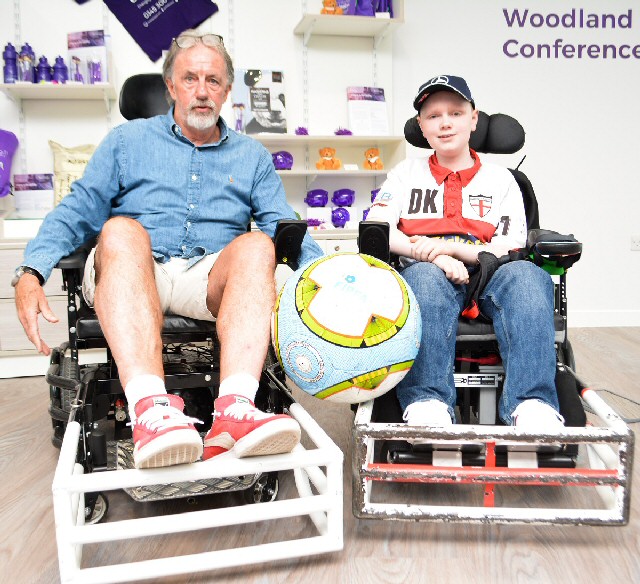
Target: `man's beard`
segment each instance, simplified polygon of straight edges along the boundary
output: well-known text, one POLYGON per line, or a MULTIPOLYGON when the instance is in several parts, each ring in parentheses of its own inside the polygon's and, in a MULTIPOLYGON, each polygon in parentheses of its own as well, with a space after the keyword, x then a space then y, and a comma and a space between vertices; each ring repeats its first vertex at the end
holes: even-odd
POLYGON ((218 113, 215 103, 211 100, 194 100, 189 105, 186 121, 189 126, 197 130, 207 130, 215 126, 218 120, 218 113), (207 113, 199 113, 193 108, 205 106, 211 108, 211 111, 207 113))

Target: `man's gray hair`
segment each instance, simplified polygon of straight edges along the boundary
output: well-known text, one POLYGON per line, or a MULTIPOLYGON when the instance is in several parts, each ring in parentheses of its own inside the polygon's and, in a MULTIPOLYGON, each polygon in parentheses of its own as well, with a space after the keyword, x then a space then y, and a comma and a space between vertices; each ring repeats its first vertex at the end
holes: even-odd
MULTIPOLYGON (((213 38, 204 45, 217 52, 224 60, 226 67, 227 86, 232 85, 234 80, 234 69, 232 60, 223 43, 222 38, 216 35, 209 35, 213 38)), ((166 85, 167 79, 173 80, 173 72, 175 60, 179 53, 189 49, 183 49, 173 40, 165 59, 162 72, 163 78, 166 85)), ((202 37, 207 35, 207 33, 202 34, 194 29, 188 29, 181 33, 177 38, 186 37, 193 37, 198 42, 202 43, 202 37)), ((174 105, 174 100, 167 90, 166 97, 169 105, 174 105)))

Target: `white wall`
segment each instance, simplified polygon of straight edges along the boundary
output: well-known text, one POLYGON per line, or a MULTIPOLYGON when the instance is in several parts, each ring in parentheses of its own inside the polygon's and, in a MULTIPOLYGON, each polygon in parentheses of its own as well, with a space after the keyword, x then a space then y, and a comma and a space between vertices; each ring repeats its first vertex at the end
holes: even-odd
MULTIPOLYGON (((412 113, 411 102, 418 86, 433 75, 447 73, 465 76, 479 107, 489 113, 504 112, 519 118, 528 135, 522 152, 501 158, 504 164, 514 166, 527 154, 523 167, 537 190, 543 227, 574 233, 584 244, 583 259, 573 268, 569 280, 571 326, 640 326, 640 313, 634 291, 640 288, 640 252, 630 252, 630 236, 640 234, 638 185, 634 171, 640 152, 636 136, 640 135, 639 59, 540 59, 508 58, 503 52, 503 43, 509 39, 536 44, 562 38, 564 43, 633 44, 640 42, 640 7, 635 1, 608 0, 501 2, 494 0, 405 0, 405 24, 379 46, 373 63, 371 39, 312 38, 307 51, 309 86, 309 128, 312 134, 331 134, 336 127, 347 125, 344 89, 347 85, 372 85, 376 64, 378 85, 384 87, 389 101, 393 133, 401 133, 405 121, 412 113), (504 8, 563 14, 574 8, 590 13, 625 13, 632 8, 632 29, 508 28, 503 13, 504 8)), ((250 0, 217 0, 220 11, 200 27, 224 35, 237 68, 272 68, 286 72, 288 121, 291 129, 303 124, 303 47, 301 38, 292 33, 306 4, 308 12, 319 12, 322 0, 280 0, 269 2, 250 0)), ((42 0, 21 0, 20 38, 16 38, 12 0, 0 0, 0 44, 29 41, 38 53, 52 58, 65 52, 66 32, 106 28, 112 37, 112 52, 117 89, 130 74, 160 70, 160 63, 151 62, 100 0, 92 0, 81 7, 70 0, 48 0, 44 11, 42 0)), ((112 126, 122 122, 115 105, 109 117, 102 102, 29 102, 23 102, 25 147, 14 159, 15 171, 52 172, 52 160, 47 141, 52 139, 68 146, 99 141, 112 126)), ((20 134, 17 105, 0 93, 0 127, 20 134)), ((229 107, 222 112, 230 120, 229 107)), ((422 153, 409 149, 412 156, 422 153)))
POLYGON ((571 44, 640 44, 640 4, 631 0, 526 1, 466 0, 429 1, 407 0, 405 7, 406 24, 394 38, 394 110, 396 130, 412 114, 411 101, 419 84, 438 73, 460 74, 468 80, 478 106, 489 113, 506 112, 520 120, 527 134, 524 150, 510 157, 509 165, 517 164, 525 153, 527 157, 521 169, 531 178, 539 201, 542 227, 573 233, 584 243, 583 259, 572 269, 569 279, 570 326, 640 326, 640 313, 636 295, 640 285, 640 251, 630 252, 630 236, 640 234, 640 187, 635 172, 640 160, 640 106, 640 60, 566 59, 539 59, 507 58, 503 53, 504 42, 515 38, 521 43, 553 43, 557 37, 571 44), (633 29, 618 29, 508 28, 503 15, 504 8, 563 14, 574 8, 590 13, 621 13, 633 9, 633 29))

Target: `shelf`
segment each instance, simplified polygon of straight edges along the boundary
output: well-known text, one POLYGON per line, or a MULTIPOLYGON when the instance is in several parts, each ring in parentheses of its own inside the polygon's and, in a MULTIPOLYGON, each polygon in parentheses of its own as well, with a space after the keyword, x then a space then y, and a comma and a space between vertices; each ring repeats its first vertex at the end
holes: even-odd
POLYGON ((114 86, 107 83, 90 85, 72 84, 52 84, 44 83, 40 84, 22 83, 14 84, 0 84, 0 91, 15 101, 22 100, 90 100, 95 101, 112 100, 116 100, 116 92, 114 86))
POLYGON ((388 170, 405 158, 405 136, 338 136, 334 135, 318 136, 287 134, 257 134, 251 136, 273 152, 279 149, 291 151, 295 159, 299 161, 300 150, 296 151, 296 146, 304 149, 306 161, 304 165, 294 164, 293 170, 283 170, 277 171, 282 178, 289 177, 309 177, 313 178, 322 177, 386 177, 388 170), (343 164, 358 164, 358 170, 347 170, 343 168, 339 170, 318 170, 315 166, 317 155, 314 149, 313 158, 308 150, 323 147, 331 147, 335 148, 343 164), (358 149, 365 149, 375 147, 380 149, 385 168, 381 170, 367 170, 363 168, 363 153, 358 149), (305 169, 306 164, 310 167, 305 169))
POLYGON ((335 135, 319 136, 287 134, 256 134, 250 136, 257 140, 267 147, 293 146, 298 145, 327 146, 371 146, 403 143, 405 139, 404 136, 355 136, 335 135))
POLYGON ((324 170, 310 169, 308 170, 276 170, 277 174, 282 177, 288 177, 292 178, 299 177, 373 177, 386 177, 388 170, 355 170, 351 171, 343 170, 324 170))
POLYGON ((316 14, 305 14, 294 29, 294 33, 303 36, 306 45, 309 38, 314 35, 321 36, 334 36, 365 37, 374 38, 379 42, 385 35, 404 22, 400 18, 383 18, 360 16, 316 14))

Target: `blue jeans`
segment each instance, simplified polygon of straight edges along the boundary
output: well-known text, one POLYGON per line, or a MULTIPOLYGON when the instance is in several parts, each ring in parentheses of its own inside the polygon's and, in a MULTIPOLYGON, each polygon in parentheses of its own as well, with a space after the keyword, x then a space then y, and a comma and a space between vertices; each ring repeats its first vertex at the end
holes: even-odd
MULTIPOLYGON (((485 315, 492 320, 505 370, 505 380, 499 406, 499 417, 507 424, 512 424, 512 412, 524 400, 537 399, 559 410, 555 386, 554 303, 553 282, 547 273, 529 261, 514 261, 501 266, 495 273, 480 296, 480 308, 485 315)), ((443 271, 432 263, 418 262, 404 269, 401 273, 414 292, 421 310, 422 326, 421 346, 413 366, 407 375, 398 385, 396 391, 402 410, 412 403, 436 398, 446 403, 453 418, 456 396, 453 374, 458 317, 463 307, 467 285, 456 285, 447 280, 443 271)))

